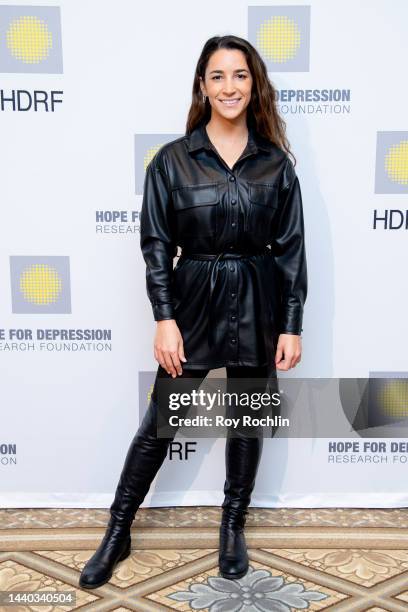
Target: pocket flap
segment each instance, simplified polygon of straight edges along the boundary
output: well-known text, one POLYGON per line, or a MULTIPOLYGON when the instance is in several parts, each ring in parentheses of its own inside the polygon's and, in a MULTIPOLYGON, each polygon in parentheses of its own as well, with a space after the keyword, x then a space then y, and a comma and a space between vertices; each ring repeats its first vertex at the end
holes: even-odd
POLYGON ((254 203, 266 206, 270 206, 276 208, 278 207, 277 189, 277 185, 272 185, 256 183, 249 183, 249 200, 254 203))
POLYGON ((211 184, 207 184, 181 187, 173 191, 173 200, 175 209, 180 210, 186 209, 192 207, 204 205, 212 205, 218 203, 218 186, 215 182, 211 184))

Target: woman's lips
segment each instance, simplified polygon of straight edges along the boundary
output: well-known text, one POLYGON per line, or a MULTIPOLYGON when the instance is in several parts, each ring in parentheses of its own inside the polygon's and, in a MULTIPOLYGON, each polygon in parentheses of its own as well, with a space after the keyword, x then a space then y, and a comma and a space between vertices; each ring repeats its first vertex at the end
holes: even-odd
POLYGON ((238 104, 241 99, 240 97, 239 99, 221 100, 222 99, 218 100, 224 105, 227 106, 233 106, 237 104, 238 104))

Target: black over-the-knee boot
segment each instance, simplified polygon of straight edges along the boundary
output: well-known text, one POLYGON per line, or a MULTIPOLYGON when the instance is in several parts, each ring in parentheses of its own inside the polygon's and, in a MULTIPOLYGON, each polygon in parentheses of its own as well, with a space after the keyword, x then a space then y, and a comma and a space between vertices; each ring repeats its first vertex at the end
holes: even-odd
MULTIPOLYGON (((234 431, 234 436, 228 435, 225 449, 226 479, 224 487, 225 498, 222 507, 222 516, 220 528, 219 563, 220 574, 225 578, 236 579, 243 577, 248 572, 248 557, 244 533, 244 529, 252 492, 254 488, 263 447, 264 430, 260 427, 253 427, 247 430, 248 437, 242 429, 234 431)), ((269 377, 268 366, 250 367, 241 366, 227 369, 228 377, 228 390, 235 391, 265 391, 269 377)), ((234 406, 230 407, 232 417, 234 413, 234 406)))
POLYGON ((220 531, 219 556, 219 569, 222 576, 229 579, 237 579, 243 577, 248 572, 248 557, 244 532, 245 523, 252 492, 254 487, 263 445, 263 436, 250 438, 240 437, 226 437, 226 479, 224 488, 225 498, 222 506, 223 510, 220 531))
POLYGON ((143 501, 157 472, 164 461, 172 438, 157 438, 157 405, 152 396, 148 409, 140 426, 130 445, 116 491, 115 497, 110 509, 111 516, 104 537, 96 551, 83 568, 78 585, 87 588, 95 588, 109 581, 117 563, 129 556, 131 547, 130 529, 138 507, 143 501))
MULTIPOLYGON (((149 490, 150 486, 167 455, 169 445, 175 436, 173 432, 170 437, 157 438, 157 419, 159 395, 157 391, 157 383, 160 378, 172 378, 160 365, 148 409, 129 448, 116 491, 115 497, 110 509, 111 515, 105 535, 96 551, 83 568, 79 581, 80 587, 95 588, 109 581, 117 563, 129 556, 131 547, 130 528, 134 519, 136 512, 149 490)), ((198 370, 191 370, 183 368, 182 378, 191 379, 191 386, 193 390, 208 373, 208 369, 198 370)))

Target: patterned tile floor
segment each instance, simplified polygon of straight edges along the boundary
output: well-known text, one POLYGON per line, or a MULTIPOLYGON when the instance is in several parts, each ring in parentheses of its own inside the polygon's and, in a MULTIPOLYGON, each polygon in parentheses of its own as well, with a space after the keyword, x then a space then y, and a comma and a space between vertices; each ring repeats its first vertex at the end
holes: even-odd
POLYGON ((408 509, 268 509, 250 508, 245 531, 250 560, 250 569, 246 577, 236 581, 225 580, 218 576, 218 531, 221 511, 218 507, 139 509, 132 530, 132 555, 118 565, 110 582, 93 591, 79 589, 78 582, 80 571, 100 542, 109 518, 108 510, 79 509, 0 509, 0 591, 75 592, 76 604, 66 606, 0 605, 1 612, 64 610, 138 612, 197 610, 215 612, 252 612, 308 610, 395 612, 408 611, 408 509))

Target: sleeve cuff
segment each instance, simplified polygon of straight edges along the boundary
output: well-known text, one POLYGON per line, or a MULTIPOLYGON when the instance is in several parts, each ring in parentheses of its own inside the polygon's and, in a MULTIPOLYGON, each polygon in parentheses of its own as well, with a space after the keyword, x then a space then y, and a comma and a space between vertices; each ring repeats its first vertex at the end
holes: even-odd
POLYGON ((155 321, 174 319, 175 317, 173 304, 169 303, 164 303, 160 304, 152 304, 153 313, 155 321))
POLYGON ((280 324, 281 333, 300 335, 303 330, 302 323, 303 325, 303 308, 299 306, 293 307, 289 306, 283 311, 283 315, 281 319, 280 324))

